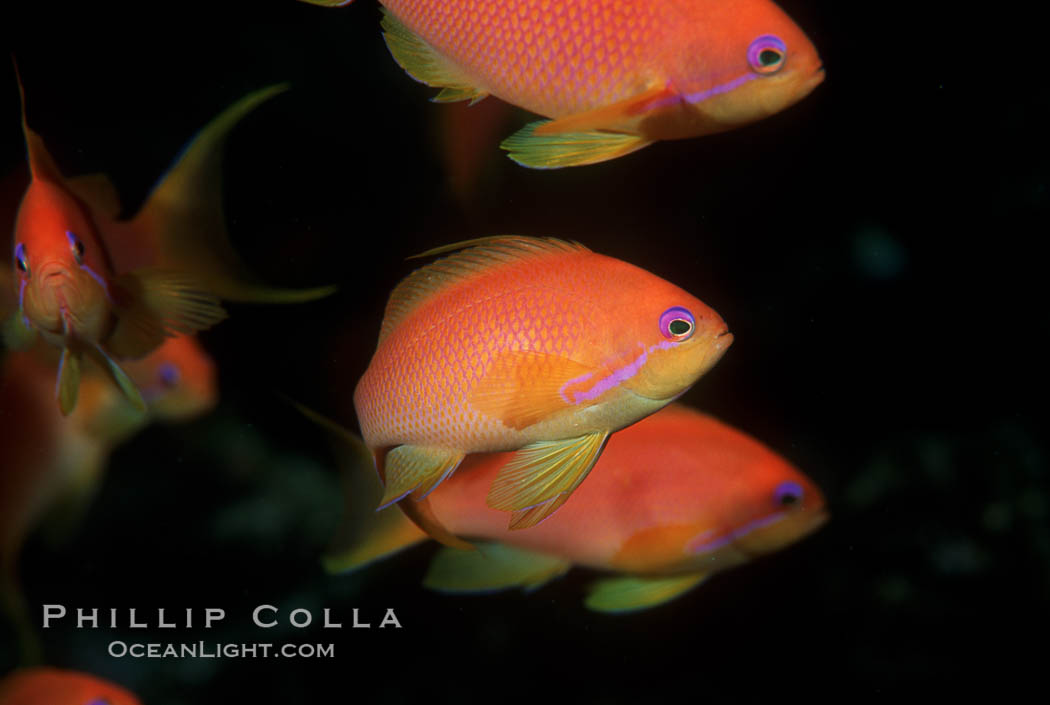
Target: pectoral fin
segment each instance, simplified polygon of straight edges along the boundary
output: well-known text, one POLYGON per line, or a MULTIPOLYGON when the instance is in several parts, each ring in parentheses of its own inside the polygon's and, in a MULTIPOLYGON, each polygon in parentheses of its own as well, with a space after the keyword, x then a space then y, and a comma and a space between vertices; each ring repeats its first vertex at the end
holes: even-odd
POLYGON ((470 100, 472 104, 484 99, 489 93, 473 84, 472 80, 450 61, 444 57, 429 44, 405 26, 399 19, 384 7, 382 22, 386 44, 397 63, 411 76, 419 82, 442 89, 432 100, 436 102, 454 102, 464 100, 470 100))
POLYGON ((555 441, 541 441, 525 446, 502 468, 491 486, 486 503, 494 509, 513 512, 509 529, 524 529, 536 525, 560 507, 585 478, 599 457, 609 436, 609 432, 597 432, 574 438, 555 441))
POLYGON ((596 611, 614 613, 625 613, 649 608, 671 600, 686 592, 702 582, 708 577, 708 573, 700 572, 681 575, 652 577, 644 576, 626 576, 599 580, 592 584, 585 602, 587 607, 596 611))
POLYGON ((118 276, 111 287, 118 321, 106 344, 107 349, 119 357, 139 358, 159 347, 167 337, 191 333, 206 329, 226 318, 226 313, 215 296, 204 290, 190 277, 178 272, 155 269, 144 269, 118 276))
POLYGON ((145 413, 147 409, 145 402, 137 387, 119 365, 102 350, 97 348, 88 348, 88 353, 107 373, 128 400, 137 411, 145 413))
POLYGON ((56 396, 58 400, 61 412, 64 416, 68 416, 75 408, 78 395, 80 379, 80 356, 67 345, 63 349, 58 371, 56 387, 56 396))
POLYGON ((23 314, 19 311, 6 318, 2 326, 2 341, 4 346, 12 350, 20 350, 28 348, 35 342, 37 334, 36 330, 26 325, 23 314))
POLYGON ((485 592, 520 587, 527 591, 534 590, 567 572, 572 565, 563 559, 530 552, 498 543, 480 543, 476 552, 465 552, 444 548, 435 556, 423 581, 425 587, 443 592, 462 593, 485 592))
POLYGON ((512 160, 525 167, 547 169, 593 164, 617 158, 648 146, 652 141, 635 134, 599 131, 562 132, 555 134, 547 134, 543 131, 550 121, 537 121, 529 124, 503 141, 500 145, 512 160))
POLYGON ((498 419, 506 426, 520 430, 574 407, 570 393, 578 380, 590 378, 596 370, 570 359, 528 350, 516 350, 496 354, 488 370, 471 395, 469 401, 472 406, 482 413, 498 419))

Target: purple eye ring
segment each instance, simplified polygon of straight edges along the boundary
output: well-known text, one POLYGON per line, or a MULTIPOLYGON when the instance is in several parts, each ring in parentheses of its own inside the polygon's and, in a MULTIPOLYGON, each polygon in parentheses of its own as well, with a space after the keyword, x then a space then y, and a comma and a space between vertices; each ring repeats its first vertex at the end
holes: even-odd
POLYGON ((804 497, 804 490, 797 482, 791 481, 786 481, 779 484, 774 491, 774 502, 777 507, 786 507, 795 506, 801 503, 804 497))
POLYGON ((169 389, 174 387, 179 383, 181 376, 178 367, 171 363, 163 363, 159 368, 158 373, 161 383, 164 387, 169 389))
POLYGON ((754 40, 749 47, 747 53, 747 60, 752 70, 760 74, 767 75, 775 73, 781 69, 785 62, 787 49, 783 41, 773 35, 763 35, 754 40))
POLYGON ((692 314, 687 309, 680 307, 672 307, 663 313, 660 318, 659 325, 661 334, 666 338, 675 342, 681 342, 691 337, 695 329, 695 320, 692 314))
POLYGON ((17 268, 25 275, 29 277, 29 267, 26 252, 26 248, 24 243, 18 243, 15 248, 15 259, 17 268))

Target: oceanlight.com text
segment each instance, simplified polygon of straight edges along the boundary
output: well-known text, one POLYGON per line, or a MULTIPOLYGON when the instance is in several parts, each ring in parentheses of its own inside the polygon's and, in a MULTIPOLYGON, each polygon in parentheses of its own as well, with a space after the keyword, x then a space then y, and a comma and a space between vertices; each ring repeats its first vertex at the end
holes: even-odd
POLYGON ((222 643, 201 641, 188 643, 152 643, 113 641, 108 646, 108 654, 115 658, 318 658, 335 658, 335 644, 299 644, 287 643, 283 644, 263 643, 222 643))

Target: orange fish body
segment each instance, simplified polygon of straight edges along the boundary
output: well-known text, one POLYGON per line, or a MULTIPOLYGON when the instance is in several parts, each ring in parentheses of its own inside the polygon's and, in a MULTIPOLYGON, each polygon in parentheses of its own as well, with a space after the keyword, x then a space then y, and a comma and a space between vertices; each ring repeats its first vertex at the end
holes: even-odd
POLYGON ((24 346, 36 334, 61 351, 56 392, 62 413, 69 414, 77 403, 82 357, 87 357, 103 368, 132 403, 143 411, 146 405, 119 361, 142 358, 157 348, 168 338, 205 329, 226 317, 219 299, 250 301, 301 301, 329 294, 330 288, 300 291, 269 289, 256 284, 236 258, 226 236, 222 206, 219 156, 225 136, 241 117, 285 87, 275 86, 249 95, 226 110, 199 134, 154 190, 139 213, 131 220, 119 220, 120 206, 116 191, 104 176, 97 174, 67 179, 59 172, 40 137, 26 125, 23 94, 23 124, 32 178, 17 215, 12 253, 16 315, 3 326, 6 340, 24 346))
MULTIPOLYGON (((435 101, 478 100, 489 94, 554 120, 532 124, 503 143, 512 158, 526 166, 546 168, 593 163, 621 156, 656 141, 712 134, 764 118, 804 98, 823 78, 821 63, 811 42, 787 15, 770 0, 650 0, 641 3, 616 0, 380 0, 387 10, 384 25, 388 46, 398 63, 419 81, 444 88, 435 101)), ((346 4, 321 0, 306 0, 318 4, 346 4)))
POLYGON ((556 510, 588 473, 609 434, 651 414, 685 391, 719 359, 733 339, 719 315, 687 292, 628 263, 591 252, 580 244, 540 238, 498 237, 463 244, 477 244, 418 270, 396 287, 388 303, 376 353, 355 391, 354 400, 365 443, 374 450, 386 484, 385 505, 413 492, 413 501, 401 504, 409 512, 470 453, 521 449, 493 485, 489 505, 513 513, 510 525, 526 529, 556 510))
MULTIPOLYGON (((430 587, 457 592, 536 584, 577 565, 624 574, 599 583, 588 602, 593 608, 620 611, 650 606, 688 589, 713 573, 785 547, 814 530, 826 519, 822 494, 810 480, 777 454, 747 435, 711 417, 677 404, 673 404, 612 436, 592 475, 554 516, 526 531, 509 531, 501 513, 484 505, 489 485, 512 456, 507 454, 469 456, 458 473, 430 495, 432 513, 454 534, 496 544, 481 544, 478 552, 443 549, 425 581, 430 587)), ((427 537, 398 512, 379 512, 366 536, 326 559, 331 570, 354 568, 427 537)))
POLYGON ((33 668, 17 671, 0 681, 0 705, 102 705, 140 705, 139 699, 124 688, 86 673, 52 668, 33 668))

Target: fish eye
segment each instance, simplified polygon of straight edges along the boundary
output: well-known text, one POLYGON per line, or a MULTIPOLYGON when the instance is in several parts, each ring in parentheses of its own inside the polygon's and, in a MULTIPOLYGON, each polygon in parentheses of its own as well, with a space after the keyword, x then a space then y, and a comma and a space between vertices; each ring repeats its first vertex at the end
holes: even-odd
POLYGON ((77 264, 81 264, 84 256, 84 247, 83 243, 75 234, 70 231, 66 231, 67 238, 69 241, 77 264))
POLYGON ((110 701, 105 698, 96 698, 87 703, 87 705, 111 705, 110 701))
POLYGON ((774 502, 777 507, 789 507, 797 505, 801 503, 804 496, 804 490, 799 484, 793 481, 785 481, 778 485, 774 492, 774 502))
POLYGON ((676 342, 684 341, 690 337, 695 329, 695 320, 693 316, 687 309, 680 307, 672 307, 663 313, 660 318, 659 325, 661 333, 664 337, 676 342))
POLYGON ((29 265, 27 257, 26 248, 24 243, 18 243, 15 249, 15 253, 16 265, 19 270, 20 271, 27 276, 29 276, 29 265))
POLYGON ((771 35, 765 35, 756 39, 748 48, 747 57, 751 69, 757 73, 767 75, 775 73, 783 67, 786 57, 786 46, 778 37, 771 35))
POLYGON ((174 387, 179 383, 181 376, 178 367, 171 363, 164 363, 159 368, 158 373, 161 383, 164 387, 169 389, 174 387))

